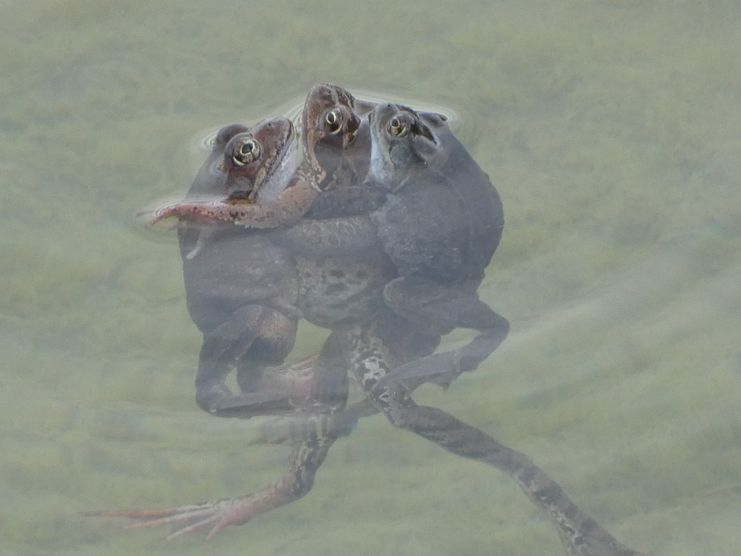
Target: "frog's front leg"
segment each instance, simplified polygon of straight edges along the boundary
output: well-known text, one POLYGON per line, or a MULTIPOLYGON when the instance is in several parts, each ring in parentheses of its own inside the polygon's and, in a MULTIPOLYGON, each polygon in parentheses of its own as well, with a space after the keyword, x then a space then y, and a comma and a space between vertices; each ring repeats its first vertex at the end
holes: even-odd
POLYGON ((234 193, 227 198, 207 200, 186 200, 161 207, 153 211, 138 214, 146 226, 154 226, 165 220, 171 219, 201 225, 209 225, 230 224, 252 229, 272 229, 290 225, 298 221, 310 208, 312 204, 321 191, 315 178, 310 174, 298 170, 292 183, 273 201, 255 202, 251 199, 234 193))
POLYGON ((381 206, 385 202, 386 196, 385 190, 364 183, 351 185, 345 184, 325 191, 315 199, 310 209, 305 216, 310 219, 321 219, 347 217, 365 215, 381 206))

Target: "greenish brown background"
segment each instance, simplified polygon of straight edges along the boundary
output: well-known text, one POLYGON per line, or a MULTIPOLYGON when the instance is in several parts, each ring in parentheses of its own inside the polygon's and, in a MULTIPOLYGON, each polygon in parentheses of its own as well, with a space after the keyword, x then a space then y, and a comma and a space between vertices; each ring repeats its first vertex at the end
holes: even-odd
MULTIPOLYGON (((195 407, 192 383, 200 339, 186 312, 175 237, 138 230, 131 215, 156 198, 184 193, 204 155, 196 142, 219 124, 279 113, 320 80, 450 107, 461 119, 460 137, 494 181, 505 202, 507 228, 481 294, 514 325, 511 336, 495 355, 444 393, 429 387, 417 399, 442 407, 537 460, 581 506, 627 544, 653 555, 736 555, 741 544, 741 300, 741 57, 741 4, 735 1, 418 2, 224 2, 0 1, 0 351, 0 553, 30 555, 218 554, 325 555, 554 555, 562 551, 555 532, 508 477, 479 464, 457 458, 374 417, 334 447, 308 498, 205 541, 199 535, 164 543, 165 530, 120 532, 120 522, 81 518, 79 512, 92 509, 175 505, 242 494, 268 484, 279 475, 287 454, 285 448, 248 446, 258 424, 212 418, 195 407)), ((294 358, 316 351, 324 332, 304 327, 294 358)))

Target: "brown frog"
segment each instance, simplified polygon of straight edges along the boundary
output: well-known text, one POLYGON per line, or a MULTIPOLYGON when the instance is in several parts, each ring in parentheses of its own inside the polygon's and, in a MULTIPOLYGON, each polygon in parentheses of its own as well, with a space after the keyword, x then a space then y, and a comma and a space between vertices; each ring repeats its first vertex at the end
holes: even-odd
MULTIPOLYGON (((293 347, 300 312, 297 307, 298 279, 290 253, 270 240, 266 233, 257 230, 246 233, 227 226, 198 227, 192 223, 179 226, 178 233, 189 314, 204 336, 196 380, 196 399, 199 406, 208 412, 219 413, 222 406, 234 398, 225 381, 226 377, 236 366, 239 384, 244 392, 250 392, 253 414, 292 409, 285 395, 260 383, 265 366, 280 364, 293 347)), ((211 154, 200 170, 186 198, 203 202, 214 196, 225 197, 236 206, 251 202, 246 199, 267 184, 283 193, 291 182, 296 164, 295 133, 291 122, 283 117, 262 122, 250 128, 239 125, 227 126, 219 131, 211 154)))
MULTIPOLYGON (((395 270, 386 255, 366 245, 361 251, 330 256, 305 254, 295 255, 299 287, 296 303, 305 317, 315 323, 333 329, 318 359, 300 363, 291 369, 309 375, 312 380, 312 394, 325 400, 322 383, 339 398, 345 393, 348 364, 346 349, 347 335, 370 320, 399 321, 383 303, 382 293, 384 285, 395 276, 395 270)), ((338 188, 338 194, 328 202, 313 208, 307 226, 296 232, 306 241, 333 241, 338 229, 350 236, 367 236, 370 223, 366 212, 383 201, 383 196, 358 194, 352 190, 346 195, 339 190, 359 182, 356 172, 365 174, 369 159, 368 128, 360 129, 360 118, 356 115, 354 100, 345 90, 329 85, 317 85, 308 95, 303 115, 304 147, 309 163, 321 160, 321 186, 327 189, 338 188), (343 216, 341 225, 331 217, 341 210, 361 216, 343 216), (320 231, 326 225, 327 233, 320 231)), ((145 511, 100 512, 94 515, 131 517, 142 521, 134 526, 154 526, 168 522, 173 528, 175 536, 195 530, 208 529, 211 536, 227 525, 244 523, 253 515, 292 501, 304 495, 311 489, 314 476, 337 434, 332 433, 320 438, 312 438, 294 449, 287 473, 272 487, 245 498, 161 511, 145 511)), ((243 396, 222 395, 224 364, 219 363, 216 382, 219 393, 210 411, 223 416, 249 416, 254 414, 263 392, 245 387, 243 396)), ((211 210, 216 204, 199 198, 194 201, 188 199, 182 204, 185 208, 174 205, 159 213, 154 218, 174 216, 191 223, 202 222, 214 225, 222 221, 211 210)), ((228 211, 261 206, 260 190, 250 186, 224 192, 218 209, 227 221, 230 217, 228 211), (241 206, 253 195, 256 203, 247 208, 241 206)), ((398 350, 413 357, 432 352, 440 338, 405 330, 394 339, 398 350)), ((243 229, 239 220, 235 218, 235 224, 217 232, 242 237, 258 237, 290 243, 290 233, 283 235, 286 230, 263 234, 243 229)), ((246 344, 246 338, 231 335, 219 340, 225 351, 241 352, 246 344)), ((187 260, 196 239, 192 238, 182 250, 187 260)), ((212 248, 209 242, 192 258, 196 261, 212 248)), ((218 172, 209 184, 220 186, 218 172)), ((213 189, 199 182, 199 191, 213 189)), ((327 411, 326 402, 322 401, 320 411, 327 411)), ((229 266, 240 256, 233 253, 229 266)), ((217 147, 225 141, 217 141, 217 147)))
MULTIPOLYGON (((409 391, 396 379, 383 384, 381 379, 392 370, 417 355, 406 340, 410 333, 410 325, 381 303, 375 310, 358 312, 367 315, 346 323, 329 318, 340 326, 330 337, 316 365, 342 369, 351 366, 376 409, 383 411, 395 425, 408 429, 459 455, 487 463, 509 473, 535 504, 547 511, 570 555, 593 556, 600 554, 615 556, 637 555, 638 553, 622 545, 577 507, 563 492, 559 486, 525 456, 508 448, 482 432, 437 409, 416 405, 409 395, 409 391)), ((267 489, 244 497, 166 510, 143 511, 105 512, 101 515, 130 517, 141 520, 130 527, 172 526, 170 538, 198 530, 207 530, 209 538, 225 527, 244 523, 254 516, 301 497, 311 489, 315 473, 337 435, 330 430, 323 434, 306 440, 294 449, 287 472, 279 481, 267 489)), ((323 280, 317 282, 320 288, 323 280)))
MULTIPOLYGON (((320 190, 337 186, 355 172, 362 161, 352 154, 360 119, 344 106, 353 99, 335 95, 324 86, 317 86, 307 96, 301 122, 305 160, 296 172, 296 141, 291 123, 284 119, 271 120, 249 129, 239 125, 227 126, 218 132, 212 154, 202 167, 185 201, 156 211, 152 222, 175 215, 181 220, 179 235, 189 312, 204 335, 196 381, 196 399, 200 407, 216 415, 248 417, 257 414, 291 409, 294 402, 273 374, 264 375, 264 367, 281 363, 294 344, 297 319, 302 312, 315 324, 331 327, 368 310, 389 278, 383 260, 370 254, 355 259, 353 266, 330 257, 317 261, 303 257, 293 258, 264 228, 282 226, 307 209, 304 205, 320 190), (235 366, 242 394, 234 396, 225 384, 226 377, 235 366), (346 158, 327 155, 334 147, 351 155, 346 158), (227 214, 237 225, 214 219, 214 214, 227 214), (244 229, 245 224, 257 223, 257 229, 244 229)), ((352 193, 340 202, 326 203, 317 213, 346 215, 366 209, 353 202, 352 193)), ((343 379, 337 381, 338 396, 342 398, 343 379)), ((366 195, 361 202, 374 202, 366 195)))

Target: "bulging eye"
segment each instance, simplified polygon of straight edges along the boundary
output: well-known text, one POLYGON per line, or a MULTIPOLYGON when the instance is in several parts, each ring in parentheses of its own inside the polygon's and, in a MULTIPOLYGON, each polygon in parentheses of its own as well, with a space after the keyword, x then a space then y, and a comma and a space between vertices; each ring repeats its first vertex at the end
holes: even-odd
POLYGON ((399 137, 403 137, 407 134, 409 130, 409 126, 398 118, 396 116, 390 120, 388 127, 388 131, 392 136, 399 137))
POLYGON ((260 145, 254 138, 246 138, 236 144, 232 155, 232 159, 235 165, 240 166, 244 166, 253 162, 259 158, 261 150, 260 145))
POLYGON ((342 129, 343 120, 343 116, 341 112, 337 109, 333 109, 326 112, 324 118, 324 123, 327 130, 332 134, 338 134, 342 129))

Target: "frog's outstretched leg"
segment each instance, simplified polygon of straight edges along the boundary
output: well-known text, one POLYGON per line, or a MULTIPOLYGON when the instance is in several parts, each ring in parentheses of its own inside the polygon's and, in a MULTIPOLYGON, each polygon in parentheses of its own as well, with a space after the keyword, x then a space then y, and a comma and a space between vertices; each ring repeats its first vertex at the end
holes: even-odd
POLYGON ((632 550, 619 542, 594 520, 584 513, 565 493, 561 487, 525 455, 509 448, 485 433, 436 408, 417 405, 401 383, 392 381, 380 384, 379 380, 395 363, 380 334, 373 333, 372 327, 363 331, 355 337, 353 350, 357 355, 354 361, 353 370, 369 398, 393 425, 413 432, 460 456, 477 460, 497 468, 511 476, 534 504, 547 512, 560 537, 569 556, 640 556, 639 552, 632 550))
POLYGON ((415 328, 430 330, 442 335, 458 327, 474 329, 480 332, 470 343, 459 349, 432 355, 406 363, 394 369, 384 380, 400 380, 413 390, 423 382, 437 382, 446 386, 463 372, 475 370, 481 362, 497 349, 507 336, 509 329, 509 321, 494 311, 474 293, 461 288, 449 287, 424 278, 400 277, 388 283, 384 289, 384 300, 394 311, 414 324, 415 328))
POLYGON ((257 515, 271 510, 299 499, 307 494, 313 486, 316 473, 326 456, 336 437, 327 436, 305 442, 293 449, 286 473, 270 487, 252 494, 232 499, 228 499, 167 509, 104 511, 86 512, 86 516, 131 518, 138 521, 125 527, 129 529, 169 526, 172 532, 167 536, 168 540, 193 532, 207 531, 207 539, 211 538, 227 526, 244 524, 257 515))
MULTIPOLYGON (((88 516, 132 518, 137 522, 127 525, 127 529, 157 527, 163 525, 172 528, 167 540, 193 532, 207 531, 207 539, 212 537, 227 526, 244 524, 255 516, 299 499, 307 494, 313 487, 315 476, 330 448, 339 436, 328 431, 322 435, 306 439, 295 446, 292 450, 286 472, 270 487, 246 496, 167 509, 106 511, 88 512, 88 516)), ((340 335, 333 335, 326 341, 319 356, 308 359, 286 369, 305 371, 312 370, 315 375, 325 377, 332 385, 331 393, 324 392, 319 380, 313 381, 313 391, 326 398, 304 401, 316 415, 323 413, 329 417, 343 408, 347 398, 347 367, 342 348, 340 335), (344 377, 344 381, 338 376, 340 372, 344 377)), ((284 386, 281 374, 265 381, 278 381, 278 387, 284 386)), ((255 409, 244 405, 241 410, 255 409)))

